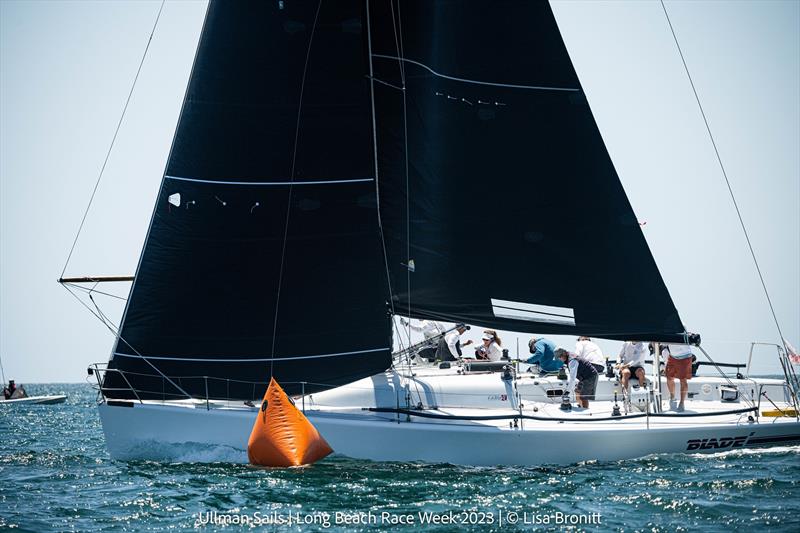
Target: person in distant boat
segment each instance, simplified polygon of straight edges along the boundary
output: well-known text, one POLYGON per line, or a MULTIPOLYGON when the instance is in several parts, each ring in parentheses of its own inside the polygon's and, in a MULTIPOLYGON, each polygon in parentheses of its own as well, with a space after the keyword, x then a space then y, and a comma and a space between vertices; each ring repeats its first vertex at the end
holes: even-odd
POLYGON ((670 396, 670 409, 683 412, 685 408, 684 403, 688 393, 688 381, 692 376, 692 360, 693 354, 689 345, 681 344, 663 344, 661 353, 663 357, 667 357, 667 362, 665 372, 667 386, 670 396), (676 405, 674 379, 680 380, 680 402, 676 405))
POLYGON ((482 338, 482 345, 476 348, 476 358, 481 360, 496 361, 500 361, 502 357, 501 341, 495 330, 484 330, 482 338))
POLYGON ((462 323, 456 324, 455 331, 452 331, 439 340, 437 348, 436 359, 443 361, 453 361, 462 357, 462 353, 461 348, 472 344, 473 340, 468 340, 462 344, 459 339, 470 327, 462 323))
POLYGON ((543 372, 557 372, 563 365, 562 361, 557 359, 555 356, 556 345, 551 340, 544 338, 532 338, 529 342, 529 349, 531 356, 525 362, 529 364, 538 364, 540 368, 543 372))
POLYGON ((584 357, 573 354, 562 348, 557 348, 555 351, 556 358, 567 365, 569 378, 565 394, 568 395, 574 393, 576 402, 583 408, 588 408, 590 399, 594 401, 599 375, 595 367, 589 360, 584 357))
POLYGON ((419 325, 415 325, 412 321, 411 323, 401 316, 400 321, 403 326, 410 327, 411 330, 422 333, 425 340, 429 340, 434 337, 441 335, 446 331, 444 325, 438 322, 431 320, 422 320, 419 325))
POLYGON ((645 343, 640 341, 625 341, 617 358, 617 367, 620 371, 623 389, 629 390, 629 380, 631 376, 636 377, 642 387, 646 387, 646 382, 644 366, 645 364, 645 343))
POLYGON ((577 340, 574 354, 584 359, 594 366, 598 373, 603 373, 605 369, 605 360, 603 356, 602 351, 596 343, 592 342, 590 338, 585 336, 580 336, 577 340))
POLYGON ((5 400, 24 398, 28 396, 23 386, 16 387, 15 380, 9 380, 8 386, 4 388, 3 392, 5 400))

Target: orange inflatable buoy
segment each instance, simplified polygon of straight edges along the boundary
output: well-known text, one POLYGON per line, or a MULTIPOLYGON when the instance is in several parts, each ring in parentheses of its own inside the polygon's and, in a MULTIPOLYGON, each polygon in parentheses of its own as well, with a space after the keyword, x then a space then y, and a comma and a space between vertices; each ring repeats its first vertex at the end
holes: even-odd
POLYGON ((313 463, 332 453, 332 449, 311 423, 294 404, 275 380, 271 379, 265 394, 248 442, 248 457, 251 464, 263 466, 278 467, 298 466, 313 463))

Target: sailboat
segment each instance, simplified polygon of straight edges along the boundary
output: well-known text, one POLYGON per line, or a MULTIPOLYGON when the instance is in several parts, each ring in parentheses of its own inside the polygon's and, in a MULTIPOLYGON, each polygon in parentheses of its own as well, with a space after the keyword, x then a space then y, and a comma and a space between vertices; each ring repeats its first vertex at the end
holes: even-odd
POLYGON ((664 283, 606 149, 548 3, 343 1, 339 2, 224 2, 210 1, 181 114, 144 245, 110 360, 90 367, 102 394, 99 409, 108 449, 115 459, 148 458, 164 444, 180 447, 193 443, 245 450, 259 400, 271 377, 278 381, 337 454, 361 459, 519 465, 633 458, 653 453, 699 453, 800 441, 797 376, 778 345, 785 380, 720 377, 693 379, 686 413, 665 412, 657 349, 647 392, 641 387, 633 408, 618 412, 616 377, 603 377, 591 409, 562 411, 563 379, 537 375, 516 361, 491 369, 465 363, 426 367, 392 355, 398 316, 538 334, 578 334, 607 339, 700 345, 700 336, 688 333, 664 283), (459 243, 464 234, 508 252, 508 257, 478 257, 459 243), (489 191, 503 196, 503 210, 468 208, 489 191), (578 250, 592 249, 595 267, 586 270, 571 260, 578 250), (591 212, 564 208, 575 204, 593 203, 591 212))

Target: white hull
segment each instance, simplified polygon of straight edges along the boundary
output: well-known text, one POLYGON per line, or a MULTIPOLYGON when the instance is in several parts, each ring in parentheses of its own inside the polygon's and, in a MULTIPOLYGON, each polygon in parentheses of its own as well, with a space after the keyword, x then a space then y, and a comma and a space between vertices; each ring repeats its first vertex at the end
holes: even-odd
POLYGON ((47 405, 63 403, 66 399, 66 395, 50 395, 48 396, 33 396, 7 400, 0 398, 0 404, 11 404, 15 405, 26 404, 30 404, 47 405))
MULTIPOLYGON (((449 423, 399 419, 355 412, 307 411, 308 417, 338 454, 354 458, 381 461, 420 461, 475 465, 512 465, 565 464, 588 460, 605 461, 639 457, 655 453, 710 453, 744 447, 774 444, 800 443, 800 424, 793 419, 761 419, 761 423, 749 423, 746 416, 721 420, 717 417, 695 418, 689 422, 651 423, 649 430, 641 420, 612 422, 558 423, 525 421, 521 430, 503 424, 469 422, 449 423), (705 448, 692 449, 689 440, 717 439, 705 448)), ((255 418, 255 410, 211 409, 152 404, 134 404, 130 407, 102 404, 99 408, 109 451, 114 459, 181 460, 185 451, 196 444, 221 447, 240 452, 240 460, 246 460, 247 441, 255 418)))
MULTIPOLYGON (((710 453, 744 447, 800 442, 800 423, 794 418, 759 418, 757 422, 749 422, 747 414, 705 416, 711 413, 746 408, 744 403, 723 403, 712 399, 689 401, 686 413, 700 413, 704 416, 658 417, 636 417, 602 421, 524 420, 515 427, 511 420, 444 420, 366 411, 361 407, 405 405, 405 387, 399 387, 398 376, 387 373, 340 388, 306 397, 297 402, 337 454, 359 459, 383 461, 419 461, 477 465, 508 465, 565 464, 588 460, 606 461, 639 457, 655 453, 710 453)), ((207 460, 183 453, 204 446, 218 447, 232 453, 208 454, 209 460, 246 461, 246 447, 257 410, 239 403, 190 401, 176 402, 113 402, 99 405, 107 446, 115 459, 207 460)), ((433 379, 427 381, 429 398, 438 404, 436 410, 425 409, 426 413, 471 417, 487 415, 515 415, 507 400, 500 400, 504 384, 497 374, 479 376, 457 376, 461 384, 433 379), (441 402, 448 395, 459 396, 460 385, 483 398, 483 407, 446 407, 441 402), (487 394, 501 402, 496 408, 492 403, 487 394)), ((610 416, 612 402, 594 401, 590 410, 565 413, 542 392, 540 400, 523 397, 524 415, 545 418, 601 418, 610 416)), ((715 386, 707 382, 698 385, 713 390, 715 386)))

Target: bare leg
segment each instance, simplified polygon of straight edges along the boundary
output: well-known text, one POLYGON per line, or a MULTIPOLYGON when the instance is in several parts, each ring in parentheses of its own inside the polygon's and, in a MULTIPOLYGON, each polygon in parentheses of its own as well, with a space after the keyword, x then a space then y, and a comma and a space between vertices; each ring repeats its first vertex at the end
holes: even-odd
POLYGON ((681 386, 680 395, 680 404, 683 405, 688 393, 688 381, 685 379, 681 379, 680 382, 680 388, 681 386))
POLYGON ((623 387, 626 391, 627 392, 629 388, 630 369, 628 368, 624 368, 622 369, 621 378, 623 387))
POLYGON ((639 381, 641 387, 645 387, 646 385, 646 379, 644 370, 640 367, 641 368, 637 368, 636 375, 636 376, 639 381))
POLYGON ((667 378, 666 382, 670 397, 670 400, 674 400, 675 396, 675 386, 674 379, 672 378, 667 378))

